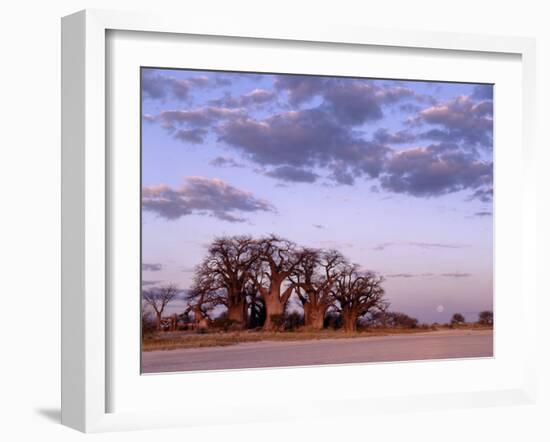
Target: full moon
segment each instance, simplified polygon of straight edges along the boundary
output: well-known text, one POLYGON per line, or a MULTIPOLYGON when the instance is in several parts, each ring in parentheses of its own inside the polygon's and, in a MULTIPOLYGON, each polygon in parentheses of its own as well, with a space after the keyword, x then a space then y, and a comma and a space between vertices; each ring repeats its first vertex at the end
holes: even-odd
POLYGON ((436 307, 436 311, 440 313, 442 313, 444 311, 444 307, 443 305, 439 305, 436 307))

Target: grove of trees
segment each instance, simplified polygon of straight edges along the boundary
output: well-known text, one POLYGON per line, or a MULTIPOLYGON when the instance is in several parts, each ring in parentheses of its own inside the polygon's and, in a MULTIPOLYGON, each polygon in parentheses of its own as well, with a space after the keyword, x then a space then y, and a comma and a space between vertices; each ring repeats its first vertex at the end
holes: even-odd
POLYGON ((220 310, 219 306, 224 306, 228 320, 237 327, 261 327, 269 332, 278 329, 287 312, 290 299, 294 295, 303 308, 303 321, 306 326, 315 329, 322 329, 329 311, 341 315, 344 329, 348 331, 356 331, 358 319, 368 314, 386 309, 388 304, 384 297, 383 278, 350 262, 337 250, 325 250, 300 247, 295 243, 275 235, 259 238, 248 236, 226 236, 215 239, 209 246, 205 257, 196 269, 192 286, 186 296, 190 310, 206 316, 220 310))
MULTIPOLYGON (((151 325, 158 330, 162 329, 163 314, 167 305, 178 296, 182 296, 187 305, 184 312, 173 317, 189 319, 201 330, 210 326, 226 329, 261 328, 266 331, 295 328, 302 325, 310 329, 341 328, 349 332, 355 332, 358 327, 418 328, 418 320, 403 313, 390 311, 390 304, 384 296, 383 277, 349 262, 339 251, 302 247, 293 242, 275 235, 270 235, 259 238, 248 236, 225 236, 216 238, 208 247, 206 255, 196 267, 191 288, 182 292, 172 283, 142 291, 143 305, 150 307, 151 325), (290 308, 292 298, 295 304, 302 307, 301 312, 290 308)), ((479 315, 478 325, 493 326, 493 311, 481 311, 479 315)), ((449 326, 456 327, 466 323, 463 314, 456 313, 451 316, 449 326)))

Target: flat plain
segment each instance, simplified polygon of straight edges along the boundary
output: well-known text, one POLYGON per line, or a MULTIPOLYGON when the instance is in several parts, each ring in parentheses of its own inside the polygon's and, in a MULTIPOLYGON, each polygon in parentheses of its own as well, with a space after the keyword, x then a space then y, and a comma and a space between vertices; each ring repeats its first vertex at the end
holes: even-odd
POLYGON ((151 373, 256 368, 284 367, 337 364, 403 361, 462 358, 493 357, 493 330, 444 330, 434 332, 398 335, 351 338, 280 342, 269 341, 240 343, 232 346, 162 350, 142 352, 142 374, 151 373))

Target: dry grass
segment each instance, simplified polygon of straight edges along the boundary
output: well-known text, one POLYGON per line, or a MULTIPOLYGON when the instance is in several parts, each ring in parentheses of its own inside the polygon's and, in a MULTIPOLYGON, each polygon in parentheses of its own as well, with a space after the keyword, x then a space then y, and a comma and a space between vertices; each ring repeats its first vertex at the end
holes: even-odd
MULTIPOLYGON (((430 327, 426 328, 421 327, 412 329, 400 328, 372 329, 350 333, 339 330, 312 330, 300 329, 296 331, 276 332, 267 332, 251 330, 226 332, 220 331, 209 331, 205 333, 201 333, 186 331, 154 333, 145 337, 142 341, 142 350, 146 351, 209 347, 234 345, 240 343, 264 341, 297 341, 308 340, 354 338, 398 334, 407 334, 427 332, 439 330, 449 330, 449 328, 441 327, 430 327)), ((461 330, 488 328, 475 325, 456 327, 461 330)))

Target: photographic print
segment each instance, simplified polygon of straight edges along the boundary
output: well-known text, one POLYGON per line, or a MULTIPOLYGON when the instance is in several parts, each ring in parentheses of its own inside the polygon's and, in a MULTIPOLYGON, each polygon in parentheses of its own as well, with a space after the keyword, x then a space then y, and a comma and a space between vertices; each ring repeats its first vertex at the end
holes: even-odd
POLYGON ((141 67, 141 349, 142 373, 152 373, 493 357, 493 85, 468 83, 268 73, 209 71, 141 67))

